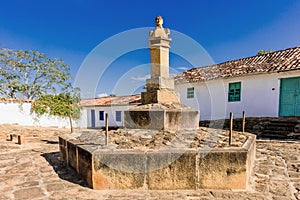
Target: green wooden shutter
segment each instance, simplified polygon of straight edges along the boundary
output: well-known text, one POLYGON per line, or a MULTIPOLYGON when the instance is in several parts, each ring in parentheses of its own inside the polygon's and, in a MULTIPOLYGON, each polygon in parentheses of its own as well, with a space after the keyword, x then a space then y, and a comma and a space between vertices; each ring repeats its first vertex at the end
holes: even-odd
POLYGON ((192 88, 187 88, 187 98, 194 98, 194 87, 190 87, 192 88))
POLYGON ((228 98, 228 100, 229 102, 240 101, 241 97, 241 82, 237 82, 233 83, 229 83, 228 98))

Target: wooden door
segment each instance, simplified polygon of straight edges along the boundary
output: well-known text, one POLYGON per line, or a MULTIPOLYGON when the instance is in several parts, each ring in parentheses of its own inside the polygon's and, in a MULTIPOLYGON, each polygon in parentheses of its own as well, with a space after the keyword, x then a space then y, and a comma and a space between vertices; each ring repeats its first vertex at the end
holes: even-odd
POLYGON ((293 78, 289 78, 281 79, 280 92, 280 100, 279 115, 282 116, 300 116, 300 77, 295 77, 293 78))

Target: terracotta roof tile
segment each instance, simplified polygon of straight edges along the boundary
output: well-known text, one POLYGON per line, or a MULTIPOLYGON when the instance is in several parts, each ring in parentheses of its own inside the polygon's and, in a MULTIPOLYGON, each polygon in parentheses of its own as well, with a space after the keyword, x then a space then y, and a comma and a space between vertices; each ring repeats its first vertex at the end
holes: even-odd
POLYGON ((193 82, 203 81, 216 79, 220 78, 224 78, 241 76, 251 74, 271 73, 276 72, 281 72, 293 70, 300 70, 300 47, 295 47, 287 49, 270 53, 263 55, 259 55, 241 59, 226 62, 209 66, 196 68, 191 69, 179 74, 174 77, 176 83, 193 82))
POLYGON ((140 104, 141 102, 141 95, 139 94, 134 94, 136 95, 124 96, 117 96, 113 97, 109 96, 105 97, 90 99, 82 100, 80 103, 81 105, 85 107, 94 106, 103 106, 122 105, 133 105, 140 104))

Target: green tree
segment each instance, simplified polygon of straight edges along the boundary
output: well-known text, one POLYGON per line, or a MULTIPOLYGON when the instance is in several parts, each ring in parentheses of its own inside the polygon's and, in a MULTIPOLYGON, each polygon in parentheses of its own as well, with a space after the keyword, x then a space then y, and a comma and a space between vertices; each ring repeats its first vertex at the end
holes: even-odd
POLYGON ((263 55, 274 52, 273 50, 259 50, 257 54, 258 55, 263 55))
POLYGON ((71 88, 71 82, 70 84, 71 77, 68 66, 60 59, 57 58, 53 59, 48 58, 45 54, 32 50, 27 51, 2 48, 0 51, 0 95, 5 97, 12 98, 25 98, 30 100, 38 98, 40 95, 44 95, 48 93, 53 93, 68 91, 69 88, 71 88))
POLYGON ((48 114, 50 115, 69 118, 71 132, 73 132, 73 125, 72 120, 75 119, 79 119, 81 113, 80 98, 78 90, 76 92, 70 93, 71 92, 65 93, 61 93, 56 95, 50 94, 43 95, 38 98, 37 100, 33 101, 31 109, 31 112, 33 112, 39 115, 48 114))

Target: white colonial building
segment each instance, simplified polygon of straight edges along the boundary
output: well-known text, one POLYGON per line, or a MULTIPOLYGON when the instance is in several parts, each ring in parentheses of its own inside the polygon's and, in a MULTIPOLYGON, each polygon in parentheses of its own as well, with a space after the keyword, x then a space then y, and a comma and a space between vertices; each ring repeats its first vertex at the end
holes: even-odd
POLYGON ((271 53, 226 62, 210 66, 190 69, 180 74, 175 77, 175 89, 180 95, 181 103, 200 110, 200 120, 205 120, 224 119, 229 117, 229 113, 232 111, 235 117, 241 117, 243 111, 245 111, 247 117, 268 117, 291 116, 300 116, 300 47, 296 47, 271 53))
POLYGON ((117 96, 113 97, 109 96, 100 98, 88 99, 80 101, 82 106, 83 106, 83 110, 82 114, 86 117, 82 117, 86 122, 86 127, 91 128, 96 128, 105 127, 105 114, 108 113, 108 126, 113 127, 123 127, 124 112, 130 108, 140 103, 141 103, 141 94, 125 96, 117 96))

